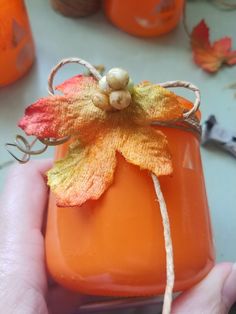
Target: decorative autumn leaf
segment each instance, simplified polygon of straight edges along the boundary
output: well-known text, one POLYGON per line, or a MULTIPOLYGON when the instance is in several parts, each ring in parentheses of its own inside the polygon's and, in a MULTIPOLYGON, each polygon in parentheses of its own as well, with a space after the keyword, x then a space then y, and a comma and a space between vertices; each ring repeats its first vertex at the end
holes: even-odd
POLYGON ((205 70, 212 73, 218 71, 223 64, 232 65, 236 64, 236 51, 232 51, 232 42, 231 38, 227 37, 221 39, 217 41, 212 44, 210 43, 209 34, 209 28, 203 19, 193 30, 191 34, 191 44, 193 53, 193 57, 196 64, 203 68, 205 70))
POLYGON ((145 81, 135 87, 133 97, 133 101, 135 102, 136 106, 140 106, 143 110, 141 118, 143 121, 145 114, 145 119, 149 122, 156 120, 161 121, 172 120, 174 116, 180 117, 183 111, 181 107, 180 108, 181 103, 176 99, 178 99, 176 95, 172 93, 168 90, 161 87, 157 85, 154 85, 147 81, 145 81))
POLYGON ((114 171, 116 166, 116 151, 120 152, 128 161, 145 169, 147 168, 154 173, 161 174, 170 174, 172 170, 171 156, 168 150, 168 146, 166 138, 161 132, 154 130, 151 127, 145 128, 132 127, 123 129, 119 128, 104 132, 89 144, 84 144, 79 141, 74 143, 69 152, 68 157, 56 162, 54 167, 48 173, 48 181, 50 186, 57 196, 57 201, 60 206, 77 206, 82 204, 89 199, 98 199, 109 186, 113 180, 114 171))
POLYGON ((143 169, 147 169, 156 174, 163 175, 167 175, 173 172, 172 164, 171 155, 168 148, 168 142, 166 138, 163 133, 150 127, 139 127, 135 132, 135 129, 126 130, 127 137, 125 141, 122 141, 118 150, 125 158, 129 162, 138 166, 143 169))
POLYGON ((73 139, 68 155, 63 159, 56 162, 54 166, 48 173, 48 183, 56 195, 58 206, 78 206, 90 199, 98 199, 112 182, 116 165, 116 152, 122 154, 127 161, 151 172, 158 176, 172 174, 172 168, 171 154, 168 149, 167 139, 163 133, 152 128, 150 122, 157 119, 161 121, 171 120, 180 118, 184 110, 175 94, 159 86, 146 82, 140 84, 134 87, 131 105, 122 110, 111 112, 97 108, 92 101, 93 95, 98 91, 98 82, 91 77, 77 76, 62 84, 57 88, 65 94, 61 96, 51 96, 38 101, 27 108, 24 116, 18 124, 29 135, 34 135, 40 138, 49 137, 59 138, 70 135, 73 139))
POLYGON ((24 117, 20 121, 18 125, 24 130, 27 135, 34 135, 40 138, 45 138, 50 137, 55 138, 59 138, 70 135, 76 135, 78 131, 91 134, 98 124, 104 120, 106 113, 92 104, 92 96, 98 89, 96 80, 91 77, 86 77, 79 75, 81 76, 76 76, 57 87, 58 90, 63 91, 64 95, 60 96, 58 95, 40 99, 37 102, 26 108, 24 117), (91 128, 91 124, 94 126, 91 128))
POLYGON ((70 148, 69 153, 66 158, 63 159, 56 162, 54 166, 48 173, 48 182, 51 188, 57 194, 57 204, 64 207, 71 206, 79 206, 89 199, 98 199, 106 189, 112 182, 116 163, 115 149, 107 149, 107 145, 111 145, 112 141, 108 134, 107 136, 99 137, 89 145, 89 144, 86 145, 78 141, 70 148))

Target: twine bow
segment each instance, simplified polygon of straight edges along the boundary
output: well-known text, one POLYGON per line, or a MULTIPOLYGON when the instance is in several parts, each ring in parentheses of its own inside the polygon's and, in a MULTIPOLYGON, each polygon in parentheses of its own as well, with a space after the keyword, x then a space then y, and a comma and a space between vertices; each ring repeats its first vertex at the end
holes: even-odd
MULTIPOLYGON (((34 135, 46 146, 60 144, 70 139, 72 143, 67 156, 63 159, 56 162, 54 166, 48 173, 48 183, 56 196, 58 206, 79 206, 90 199, 98 199, 112 183, 116 164, 116 152, 122 154, 127 161, 151 172, 163 222, 166 257, 167 282, 165 292, 163 310, 164 314, 170 313, 174 280, 174 270, 173 253, 169 220, 165 202, 158 179, 159 175, 169 175, 173 171, 171 155, 169 151, 167 138, 162 132, 151 127, 152 124, 167 125, 188 128, 195 132, 199 132, 199 126, 193 116, 200 106, 200 93, 197 87, 188 82, 176 81, 159 84, 153 84, 149 82, 143 82, 133 87, 128 87, 128 79, 125 73, 126 83, 122 86, 124 92, 120 93, 120 87, 116 81, 104 88, 104 80, 96 69, 89 63, 79 58, 71 58, 63 60, 53 68, 48 81, 48 88, 50 96, 39 100, 26 109, 24 117, 20 120, 19 125, 27 135, 34 135), (67 63, 78 63, 85 66, 93 76, 86 76, 78 75, 57 86, 57 90, 61 91, 64 95, 54 95, 53 80, 58 70, 67 63), (167 90, 166 87, 185 87, 195 92, 196 99, 193 107, 187 112, 175 94, 167 90), (118 95, 127 95, 125 101, 118 95), (112 102, 115 98, 116 102, 112 102)), ((20 150, 26 154, 22 162, 28 161, 32 151, 30 145, 21 138, 18 138, 18 143, 9 145, 20 146, 20 150), (25 148, 20 145, 19 140, 27 147, 25 148)))

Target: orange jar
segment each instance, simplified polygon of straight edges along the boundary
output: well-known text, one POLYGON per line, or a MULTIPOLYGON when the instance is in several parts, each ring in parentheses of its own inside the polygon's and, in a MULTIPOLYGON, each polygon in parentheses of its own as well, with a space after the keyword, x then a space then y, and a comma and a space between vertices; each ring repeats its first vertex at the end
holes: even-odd
POLYGON ((125 31, 133 35, 141 36, 146 37, 158 36, 168 32, 175 28, 179 22, 183 12, 184 0, 150 0, 146 1, 138 0, 128 0, 124 1, 118 0, 104 0, 104 6, 105 12, 107 16, 111 21, 115 25, 125 31))
POLYGON ((25 74, 31 66, 35 57, 34 45, 29 22, 25 6, 23 0, 0 0, 0 73, 0 87, 11 83, 15 81, 25 74))
MULTIPOLYGON (((162 220, 150 173, 128 163, 121 155, 117 155, 118 162, 113 183, 99 200, 86 202, 83 206, 79 207, 58 208, 55 204, 54 195, 50 194, 46 238, 46 257, 49 270, 56 281, 66 288, 86 294, 109 296, 138 296, 162 294, 165 290, 166 280, 166 255, 164 245, 162 220)), ((173 242, 175 277, 174 291, 181 291, 190 287, 199 281, 210 271, 214 263, 214 254, 209 214, 199 147, 199 140, 193 133, 183 130, 164 127, 157 127, 166 134, 173 157, 174 172, 172 176, 160 177, 160 183, 167 205, 173 242)), ((69 146, 65 144, 56 149, 56 159, 64 157, 69 146)))

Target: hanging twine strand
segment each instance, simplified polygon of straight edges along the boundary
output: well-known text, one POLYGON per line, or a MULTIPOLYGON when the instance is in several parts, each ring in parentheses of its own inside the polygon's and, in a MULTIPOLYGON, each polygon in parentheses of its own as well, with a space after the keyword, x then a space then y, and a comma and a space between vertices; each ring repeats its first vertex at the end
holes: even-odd
POLYGON ((168 213, 165 201, 160 185, 158 178, 153 174, 151 174, 155 190, 159 204, 160 208, 160 210, 164 232, 164 238, 166 254, 166 269, 167 279, 164 297, 163 308, 162 313, 164 314, 168 314, 171 312, 172 296, 172 292, 173 290, 175 277, 174 270, 173 250, 171 234, 170 228, 170 224, 169 220, 168 213))

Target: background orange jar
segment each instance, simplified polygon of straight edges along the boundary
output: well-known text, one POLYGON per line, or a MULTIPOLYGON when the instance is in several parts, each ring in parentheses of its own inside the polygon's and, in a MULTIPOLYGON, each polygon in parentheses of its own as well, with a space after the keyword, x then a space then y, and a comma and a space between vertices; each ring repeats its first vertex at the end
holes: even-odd
POLYGON ((23 0, 0 0, 0 73, 0 87, 13 82, 25 74, 31 66, 34 60, 35 55, 33 39, 32 36, 29 22, 25 6, 23 0))
POLYGON ((184 4, 184 0, 150 0, 146 1, 140 0, 128 0, 124 1, 116 0, 105 0, 104 3, 105 12, 110 21, 118 27, 127 32, 134 35, 146 37, 157 36, 161 35, 170 31, 178 24, 181 18, 184 4))
MULTIPOLYGON (((115 174, 114 182, 99 200, 86 202, 82 207, 57 208, 53 194, 50 195, 46 239, 46 255, 48 267, 50 272, 57 282, 69 289, 83 293, 108 296, 138 296, 163 294, 166 283, 166 255, 164 247, 163 229, 159 207, 156 197, 150 173, 126 162, 122 155, 117 155, 118 163, 115 174)), ((214 254, 210 221, 199 147, 199 140, 193 133, 183 130, 164 127, 159 127, 167 135, 173 158, 174 172, 172 176, 160 177, 160 183, 166 202, 169 215, 173 242, 175 273, 176 277, 174 291, 180 291, 186 289, 202 279, 214 265, 214 254)), ((56 150, 56 159, 61 158, 67 153, 68 145, 64 144, 56 150)))

